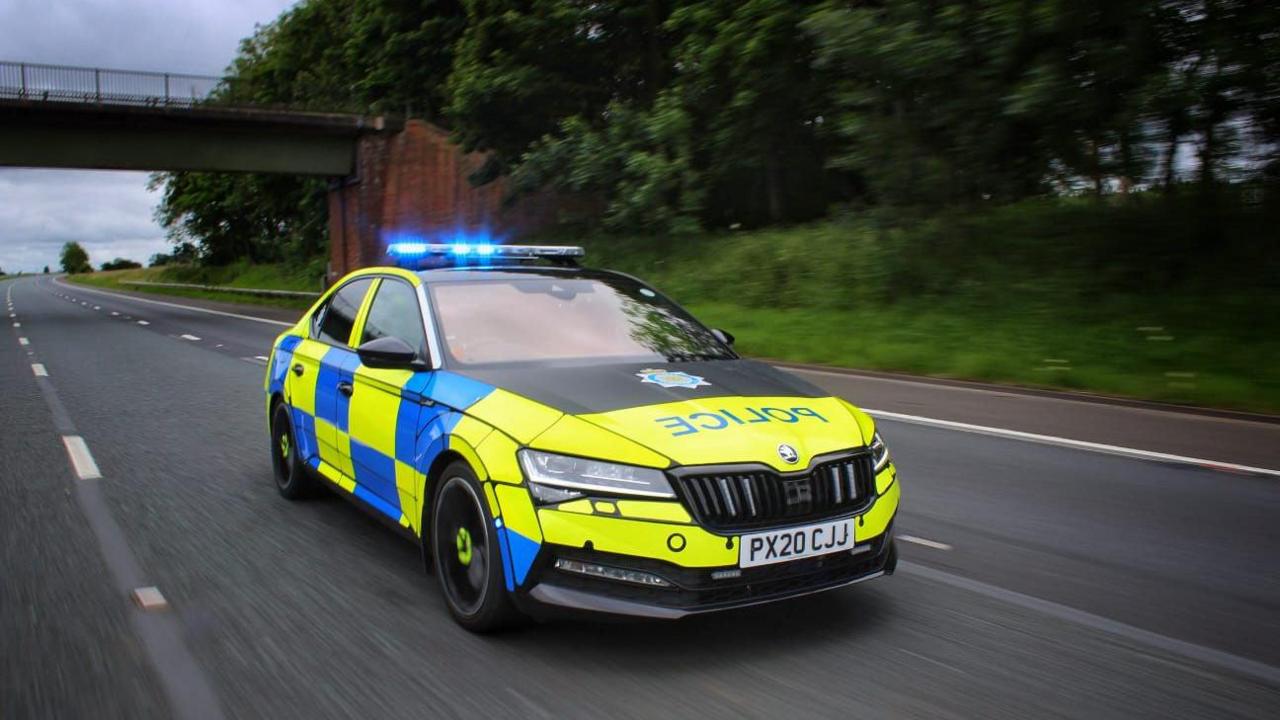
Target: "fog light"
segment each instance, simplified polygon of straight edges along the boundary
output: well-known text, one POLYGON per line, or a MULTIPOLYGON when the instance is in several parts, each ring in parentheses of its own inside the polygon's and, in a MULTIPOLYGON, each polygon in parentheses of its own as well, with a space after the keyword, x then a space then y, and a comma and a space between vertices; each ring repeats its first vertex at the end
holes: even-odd
POLYGON ((652 587, 670 587, 672 583, 654 574, 618 568, 591 563, 565 559, 556 559, 555 568, 566 572, 652 587))

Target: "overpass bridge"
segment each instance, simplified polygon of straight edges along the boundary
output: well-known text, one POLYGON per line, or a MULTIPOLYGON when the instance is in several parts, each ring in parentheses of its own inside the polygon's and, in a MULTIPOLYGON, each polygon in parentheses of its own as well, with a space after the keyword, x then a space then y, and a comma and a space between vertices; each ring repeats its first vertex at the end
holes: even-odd
POLYGON ((482 228, 503 234, 532 230, 553 220, 553 209, 547 198, 512 206, 503 202, 505 190, 502 181, 473 188, 466 178, 484 162, 483 155, 462 153, 443 130, 420 120, 253 104, 239 99, 234 78, 0 61, 0 166, 148 171, 263 172, 329 178, 330 279, 353 269, 382 262, 391 238, 424 237, 482 228))

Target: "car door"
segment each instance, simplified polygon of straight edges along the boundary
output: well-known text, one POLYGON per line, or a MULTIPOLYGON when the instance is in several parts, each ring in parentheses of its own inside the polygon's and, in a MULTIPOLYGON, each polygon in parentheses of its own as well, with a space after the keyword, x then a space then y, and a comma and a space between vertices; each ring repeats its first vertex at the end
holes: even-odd
POLYGON ((353 390, 352 381, 358 360, 353 344, 353 334, 367 295, 375 283, 375 278, 361 277, 348 282, 331 295, 328 301, 314 316, 309 340, 304 340, 295 351, 296 362, 303 366, 302 374, 296 377, 296 385, 305 385, 311 377, 316 447, 319 459, 350 481, 355 476, 351 466, 349 444, 349 401, 353 390))
MULTIPOLYGON (((422 406, 416 399, 402 397, 402 389, 416 373, 412 370, 377 368, 357 364, 354 374, 354 390, 350 403, 350 449, 357 487, 356 494, 388 517, 403 524, 408 522, 408 515, 416 511, 416 485, 414 475, 414 446, 422 406)), ((373 298, 358 330, 360 335, 357 345, 386 337, 397 337, 416 350, 419 358, 427 366, 429 357, 426 331, 417 288, 406 279, 385 276, 374 290, 373 298)))

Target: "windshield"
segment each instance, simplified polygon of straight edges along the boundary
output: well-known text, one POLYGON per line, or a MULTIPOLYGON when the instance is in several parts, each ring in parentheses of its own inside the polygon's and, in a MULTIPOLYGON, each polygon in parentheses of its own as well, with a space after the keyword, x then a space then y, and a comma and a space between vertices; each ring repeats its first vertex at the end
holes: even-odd
POLYGON ((725 359, 736 357, 710 331, 678 307, 636 281, 621 277, 596 278, 532 276, 489 280, 437 283, 429 285, 445 351, 452 363, 463 366, 570 361, 670 361, 725 359))

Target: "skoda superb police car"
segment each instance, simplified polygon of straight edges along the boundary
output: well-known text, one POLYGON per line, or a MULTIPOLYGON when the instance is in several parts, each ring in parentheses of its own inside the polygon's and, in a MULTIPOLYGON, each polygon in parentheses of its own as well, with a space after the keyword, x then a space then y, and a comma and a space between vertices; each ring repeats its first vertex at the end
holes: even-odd
POLYGON ((265 383, 274 473, 280 493, 292 500, 327 482, 419 544, 455 619, 467 628, 483 632, 548 607, 666 618, 789 598, 892 573, 897 560, 890 530, 900 497, 895 465, 871 418, 852 405, 772 366, 740 358, 724 331, 709 329, 653 288, 628 275, 579 267, 580 247, 402 244, 391 247, 398 265, 359 270, 341 280, 274 344, 265 383))

